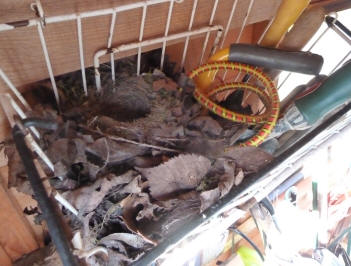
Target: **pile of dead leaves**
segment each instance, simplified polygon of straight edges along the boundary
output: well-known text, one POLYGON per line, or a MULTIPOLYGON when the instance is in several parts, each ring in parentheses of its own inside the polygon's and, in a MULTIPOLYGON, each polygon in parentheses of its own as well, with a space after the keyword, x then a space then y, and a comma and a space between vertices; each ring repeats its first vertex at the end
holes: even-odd
MULTIPOLYGON (((54 189, 63 192, 64 197, 78 210, 77 218, 65 209, 66 217, 71 221, 72 229, 82 233, 84 245, 83 253, 98 247, 103 247, 106 253, 88 256, 87 261, 92 264, 104 264, 108 261, 116 265, 135 261, 149 249, 169 236, 195 216, 199 214, 225 195, 235 186, 239 186, 245 175, 256 171, 272 159, 270 155, 257 148, 227 148, 238 139, 240 126, 211 115, 207 112, 193 99, 191 85, 181 88, 172 80, 158 70, 151 74, 146 74, 140 77, 123 75, 115 83, 105 82, 102 95, 95 96, 94 92, 90 91, 91 96, 79 105, 63 110, 60 115, 49 106, 39 105, 28 116, 38 116, 55 120, 59 123, 59 129, 55 132, 42 132, 41 146, 54 164, 54 173, 44 167, 54 189)), ((17 153, 12 147, 7 148, 10 161, 11 184, 26 192, 31 193, 17 153)))

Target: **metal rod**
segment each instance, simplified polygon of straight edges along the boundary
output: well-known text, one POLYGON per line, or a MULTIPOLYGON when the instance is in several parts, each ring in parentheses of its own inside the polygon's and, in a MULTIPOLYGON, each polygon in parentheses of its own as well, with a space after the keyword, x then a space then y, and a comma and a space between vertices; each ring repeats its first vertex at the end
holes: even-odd
POLYGON ((51 82, 53 90, 58 108, 59 108, 60 101, 59 103, 59 97, 53 72, 52 67, 49 56, 45 40, 41 23, 39 23, 37 24, 39 36, 41 44, 45 59, 47 67, 51 82))
POLYGON ((262 41, 265 35, 272 24, 275 18, 275 16, 273 16, 265 28, 260 37, 257 43, 259 45, 262 41))
MULTIPOLYGON (((3 94, 3 95, 7 100, 15 111, 24 122, 29 128, 34 135, 38 138, 40 138, 40 135, 38 131, 35 127, 33 122, 33 118, 29 119, 20 107, 19 107, 10 94, 6 93, 7 94, 3 94)), ((54 165, 45 153, 34 139, 30 133, 26 137, 27 144, 31 147, 32 151, 37 153, 37 154, 49 168, 53 173, 54 171, 54 165)), ((14 121, 9 112, 8 114, 5 108, 4 109, 7 117, 10 122, 11 126, 14 126, 14 121)), ((61 177, 58 178, 62 179, 61 177)))
MULTIPOLYGON (((168 12, 166 25, 165 30, 164 36, 168 36, 169 29, 171 20, 172 14, 174 3, 174 1, 171 1, 169 5, 169 9, 168 12)), ((163 70, 164 61, 165 55, 166 45, 166 41, 164 41, 162 45, 161 60, 160 65, 160 69, 163 70)))
MULTIPOLYGON (((26 119, 27 117, 27 115, 25 113, 16 102, 16 100, 15 102, 10 94, 5 94, 5 95, 10 103, 13 109, 14 109, 21 119, 26 119)), ((33 126, 29 128, 37 138, 40 138, 40 134, 38 130, 34 127, 33 126)))
MULTIPOLYGON (((112 14, 114 12, 121 12, 139 8, 143 7, 145 5, 150 6, 169 2, 174 1, 178 3, 182 3, 182 0, 144 0, 146 1, 141 1, 125 5, 112 7, 112 8, 103 9, 91 11, 83 12, 79 14, 80 18, 86 18, 112 14)), ((35 26, 40 23, 38 19, 30 19, 25 21, 15 22, 11 22, 0 24, 0 31, 6 31, 15 29, 21 27, 30 27, 35 26)), ((76 20, 77 19, 78 13, 70 13, 72 14, 54 16, 45 18, 45 24, 58 23, 67 21, 76 20)))
MULTIPOLYGON (((183 69, 185 62, 187 52, 190 36, 187 36, 184 45, 184 47, 182 56, 181 65, 180 64, 181 69, 183 69)), ((194 0, 193 7, 192 6, 192 11, 188 28, 188 30, 189 32, 192 28, 193 23, 195 15, 198 2, 198 0, 194 0)))
POLYGON ((28 118, 22 119, 22 124, 26 127, 37 127, 42 129, 54 131, 58 129, 58 124, 54 121, 52 120, 35 117, 32 117, 28 118))
POLYGON ((82 34, 81 19, 79 15, 77 18, 77 27, 78 37, 79 49, 80 61, 82 77, 83 85, 84 92, 86 96, 88 95, 87 88, 86 75, 85 71, 84 54, 83 45, 82 34))
POLYGON ((8 78, 1 68, 0 69, 0 75, 3 80, 6 84, 11 90, 22 104, 29 112, 31 109, 31 108, 27 102, 22 95, 8 78))
MULTIPOLYGON (((54 165, 43 150, 41 148, 38 143, 34 140, 31 134, 27 134, 29 135, 26 135, 26 140, 29 142, 27 143, 31 148, 31 150, 37 154, 43 161, 54 174, 54 165)), ((59 176, 58 178, 59 178, 62 182, 63 178, 59 176)))
POLYGON ((338 68, 347 58, 351 53, 351 49, 350 51, 346 53, 346 54, 337 64, 330 72, 329 75, 331 75, 337 68, 338 70, 338 68))
POLYGON ((209 26, 205 27, 195 30, 184 32, 179 33, 152 39, 139 42, 132 43, 119 45, 120 46, 108 49, 102 49, 98 51, 94 54, 94 60, 95 78, 97 90, 99 93, 101 90, 101 82, 99 69, 100 63, 100 57, 107 54, 113 53, 113 54, 134 49, 141 47, 149 46, 161 43, 165 41, 169 42, 170 41, 180 39, 188 36, 192 36, 201 34, 205 33, 209 31, 218 31, 217 36, 221 36, 220 35, 223 29, 219 24, 214 26, 209 26))
POLYGON ((243 21, 239 34, 237 37, 236 42, 237 43, 239 42, 245 27, 250 14, 253 6, 253 4, 255 0, 250 0, 249 6, 243 21))
POLYGON ((65 236, 65 233, 53 203, 49 197, 43 185, 34 163, 32 154, 26 144, 25 139, 25 135, 17 125, 15 125, 12 131, 13 138, 27 174, 36 199, 41 210, 48 227, 50 235, 56 247, 57 252, 59 253, 63 265, 73 266, 78 264, 71 252, 69 242, 65 236))
POLYGON ((336 33, 350 45, 351 45, 351 39, 347 36, 349 35, 344 34, 346 33, 334 25, 331 25, 330 28, 333 29, 334 32, 336 33))
POLYGON ((63 197, 59 192, 55 191, 54 196, 55 200, 56 200, 63 206, 68 210, 72 212, 75 216, 78 216, 78 210, 63 197))
MULTIPOLYGON (((315 46, 326 33, 329 29, 329 27, 327 27, 319 36, 312 44, 308 49, 307 52, 312 50, 315 46)), ((278 90, 282 87, 292 74, 291 72, 290 72, 278 87, 278 90)))
POLYGON ((225 28, 224 34, 220 47, 222 48, 226 39, 228 33, 232 20, 234 14, 238 1, 239 0, 234 0, 232 8, 228 19, 227 24, 225 28))
MULTIPOLYGON (((139 41, 140 43, 143 39, 144 30, 146 15, 147 10, 147 6, 146 3, 143 7, 141 23, 139 37, 139 41)), ((137 69, 137 73, 138 77, 140 74, 141 56, 141 52, 142 46, 138 47, 137 69)))
POLYGON ((343 34, 344 34, 350 38, 351 38, 351 31, 343 24, 336 18, 335 18, 331 16, 327 16, 325 19, 326 23, 331 27, 335 27, 341 30, 343 34))
MULTIPOLYGON (((269 22, 262 33, 258 41, 257 42, 257 46, 258 44, 259 46, 262 41, 265 35, 272 24, 275 18, 275 16, 273 16, 270 20, 269 22)), ((243 79, 243 82, 248 83, 250 80, 252 76, 253 75, 245 75, 243 79)), ((244 101, 250 96, 251 92, 249 91, 246 95, 246 97, 242 100, 244 101)), ((256 65, 255 70, 258 68, 256 65)))
MULTIPOLYGON (((209 31, 206 35, 203 45, 202 54, 201 52, 200 62, 199 64, 201 65, 203 61, 204 55, 206 50, 210 35, 209 31)), ((215 0, 214 3, 210 19, 209 24, 211 27, 213 24, 213 22, 215 15, 217 9, 218 3, 219 0, 215 0)))
MULTIPOLYGON (((113 37, 115 25, 116 17, 117 12, 113 12, 112 14, 110 27, 108 39, 107 48, 110 48, 112 44, 113 37)), ((111 73, 112 81, 115 82, 115 72, 114 59, 114 55, 112 54, 110 55, 111 73)))

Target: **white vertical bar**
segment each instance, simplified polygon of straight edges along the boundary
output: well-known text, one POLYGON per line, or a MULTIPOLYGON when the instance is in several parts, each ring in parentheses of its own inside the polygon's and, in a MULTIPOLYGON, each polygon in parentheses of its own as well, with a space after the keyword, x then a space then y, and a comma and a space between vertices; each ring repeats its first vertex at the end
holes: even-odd
MULTIPOLYGON (((239 78, 240 74, 241 76, 241 71, 239 68, 239 71, 237 75, 236 74, 235 82, 237 82, 239 78)), ((251 77, 251 76, 250 75, 250 77, 251 77)), ((246 81, 246 83, 247 83, 247 82, 246 81)), ((250 93, 250 92, 249 91, 249 93, 250 93)))
MULTIPOLYGON (((52 172, 54 172, 54 165, 45 153, 41 148, 38 143, 34 140, 31 134, 27 134, 26 137, 28 140, 32 150, 36 152, 39 157, 45 162, 52 172)), ((61 179, 62 181, 62 177, 58 177, 61 179)))
POLYGON ((21 94, 13 84, 8 78, 4 72, 3 72, 1 68, 0 69, 0 75, 1 77, 7 85, 16 96, 23 105, 27 110, 31 110, 31 108, 27 102, 21 94))
POLYGON ((59 109, 59 98, 58 91, 56 85, 56 83, 54 77, 50 60, 46 44, 43 32, 41 23, 39 21, 38 24, 38 31, 40 39, 41 44, 43 51, 47 67, 50 78, 54 93, 55 97, 58 107, 59 109))
MULTIPOLYGON (((172 12, 174 4, 174 0, 172 0, 169 5, 169 7, 167 19, 165 31, 164 36, 168 36, 169 29, 171 20, 172 12)), ((162 47, 161 60, 160 64, 160 68, 161 70, 163 69, 165 53, 166 45, 166 41, 164 41, 162 47)))
MULTIPOLYGON (((196 7, 197 9, 198 0, 194 0, 194 2, 191 15, 189 24, 188 28, 189 32, 192 28, 193 23, 195 15, 196 7)), ((181 69, 183 69, 187 52, 187 50, 189 42, 190 37, 186 37, 185 43, 184 46, 182 58, 181 65, 181 69)))
POLYGON ((67 209, 72 212, 75 216, 78 216, 78 210, 73 207, 73 205, 68 202, 59 192, 55 191, 54 198, 62 205, 67 209))
POLYGON ((244 29, 246 25, 247 21, 252 9, 253 4, 255 0, 251 0, 249 4, 247 12, 244 19, 238 36, 236 40, 236 44, 237 43, 239 42, 242 35, 244 29))
POLYGON ((341 59, 335 67, 330 71, 329 76, 342 64, 351 53, 351 51, 347 52, 345 56, 341 59))
MULTIPOLYGON (((141 42, 143 38, 145 22, 146 17, 147 7, 146 2, 143 7, 141 23, 139 37, 139 42, 141 42)), ((141 55, 141 45, 138 49, 137 67, 137 74, 139 77, 140 73, 141 55)))
POLYGON ((233 16, 238 2, 238 0, 234 0, 230 15, 228 19, 224 34, 224 35, 222 39, 221 45, 220 47, 222 48, 224 44, 226 38, 230 27, 230 25, 232 21, 233 16))
POLYGON ((115 25, 116 17, 116 12, 115 10, 112 14, 110 28, 109 32, 108 41, 107 47, 110 48, 112 44, 113 37, 115 25))
MULTIPOLYGON (((13 109, 14 109, 21 119, 24 119, 28 117, 26 115, 23 111, 17 104, 13 99, 10 94, 5 94, 9 101, 13 109)), ((40 138, 40 134, 36 128, 34 127, 30 127, 30 129, 37 138, 40 138)))
POLYGON ((111 72, 113 84, 115 81, 115 66, 114 57, 114 53, 111 53, 110 56, 111 68, 111 72))
POLYGON ((88 95, 87 88, 86 75, 85 71, 84 54, 83 46, 82 33, 81 22, 81 18, 79 14, 77 17, 77 27, 78 37, 79 47, 80 61, 82 77, 83 82, 83 86, 84 92, 86 96, 88 95))
MULTIPOLYGON (((115 25, 116 17, 116 12, 114 8, 114 12, 112 14, 110 27, 108 41, 107 48, 111 48, 113 37, 115 25)), ((110 55, 111 73, 113 83, 115 80, 115 72, 114 59, 114 55, 112 52, 110 55)))
POLYGON ((223 75, 222 79, 225 80, 227 73, 227 69, 226 69, 223 75))
MULTIPOLYGON (((204 42, 202 51, 200 59, 200 65, 202 64, 204 56, 207 46, 209 40, 210 32, 207 32, 206 35, 204 42)), ((218 1, 220 0, 215 0, 212 11, 209 23, 210 27, 213 23, 214 18, 218 4, 218 1)))
POLYGON ((265 35, 272 24, 275 18, 275 16, 273 16, 265 28, 260 37, 257 43, 259 45, 262 41, 265 35))
MULTIPOLYGON (((273 16, 265 28, 257 42, 257 45, 259 45, 262 41, 265 35, 272 24, 275 18, 275 16, 273 16)), ((246 82, 247 83, 249 82, 252 76, 253 75, 249 75, 249 76, 246 82)), ((248 92, 247 95, 247 97, 243 100, 246 100, 251 93, 252 92, 248 92)), ((259 67, 255 67, 256 70, 259 67)))
POLYGON ((215 74, 213 76, 212 83, 214 81, 217 75, 218 71, 218 70, 219 69, 215 70, 215 74))
POLYGON ((309 48, 307 51, 311 51, 312 48, 313 50, 313 48, 320 40, 327 32, 330 28, 328 26, 320 35, 313 43, 309 48))

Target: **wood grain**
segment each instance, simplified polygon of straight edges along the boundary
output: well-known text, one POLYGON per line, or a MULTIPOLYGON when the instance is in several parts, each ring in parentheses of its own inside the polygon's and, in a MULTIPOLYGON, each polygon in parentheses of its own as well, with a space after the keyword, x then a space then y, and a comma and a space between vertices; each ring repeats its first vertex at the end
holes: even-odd
POLYGON ((14 204, 10 199, 8 194, 2 185, 0 187, 0 219, 1 223, 0 230, 0 244, 4 250, 13 261, 17 259, 23 255, 32 251, 38 248, 39 246, 36 241, 33 233, 28 223, 25 219, 22 214, 18 213, 18 212, 14 204))
POLYGON ((2 247, 1 245, 0 248, 0 265, 5 266, 11 266, 12 264, 11 258, 8 255, 2 247))

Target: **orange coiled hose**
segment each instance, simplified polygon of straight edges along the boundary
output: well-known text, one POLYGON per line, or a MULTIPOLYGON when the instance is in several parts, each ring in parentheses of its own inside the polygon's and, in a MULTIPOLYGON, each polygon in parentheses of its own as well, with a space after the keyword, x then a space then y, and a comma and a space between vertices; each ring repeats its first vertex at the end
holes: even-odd
POLYGON ((217 87, 204 90, 197 86, 195 87, 194 96, 199 103, 212 112, 226 119, 241 123, 246 123, 251 125, 262 124, 263 125, 257 134, 248 140, 241 144, 241 146, 257 146, 263 142, 266 137, 270 134, 274 127, 278 118, 280 105, 278 93, 274 82, 260 70, 249 65, 238 63, 222 61, 218 61, 203 65, 190 72, 189 77, 194 79, 207 73, 213 73, 220 70, 233 71, 237 71, 248 74, 252 76, 262 83, 267 92, 258 86, 242 82, 225 83, 217 87), (231 111, 220 106, 210 99, 210 97, 221 92, 233 92, 242 89, 251 91, 259 96, 266 108, 265 112, 260 115, 246 115, 231 111))

